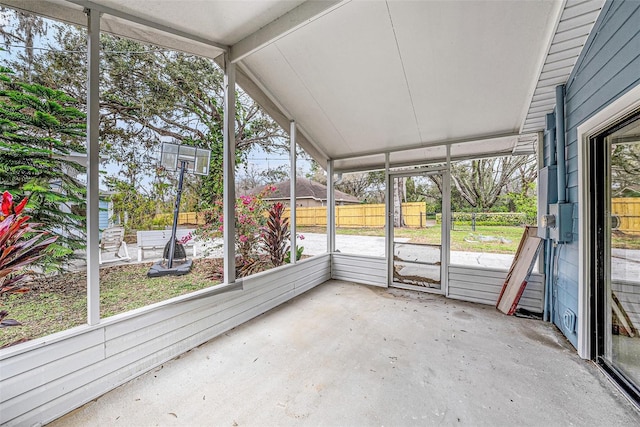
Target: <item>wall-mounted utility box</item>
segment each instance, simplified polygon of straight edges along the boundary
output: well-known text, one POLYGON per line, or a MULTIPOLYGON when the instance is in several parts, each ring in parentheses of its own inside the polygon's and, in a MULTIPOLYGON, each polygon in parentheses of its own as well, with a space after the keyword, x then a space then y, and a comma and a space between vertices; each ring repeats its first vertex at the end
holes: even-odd
POLYGON ((573 211, 573 204, 569 203, 557 203, 549 205, 549 215, 552 219, 549 224, 549 236, 554 242, 561 243, 567 243, 572 241, 573 235, 572 229, 573 221, 572 215, 573 211))
POLYGON ((547 225, 544 222, 544 217, 549 213, 548 208, 549 204, 557 203, 557 166, 553 165, 542 168, 538 172, 538 186, 538 237, 545 239, 549 237, 547 225))

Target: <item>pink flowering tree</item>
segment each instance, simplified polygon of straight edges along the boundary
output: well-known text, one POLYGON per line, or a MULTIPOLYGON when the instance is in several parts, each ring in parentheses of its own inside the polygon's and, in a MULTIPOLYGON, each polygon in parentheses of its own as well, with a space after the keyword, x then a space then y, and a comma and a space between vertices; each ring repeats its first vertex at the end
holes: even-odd
MULTIPOLYGON (((267 221, 266 211, 270 205, 263 199, 275 191, 275 187, 267 186, 259 195, 251 195, 241 196, 236 200, 235 213, 236 218, 235 225, 236 265, 238 277, 242 277, 256 272, 260 264, 260 243, 267 221)), ((218 200, 213 208, 205 213, 205 225, 198 230, 198 234, 203 238, 222 238, 224 217, 222 202, 218 200)))

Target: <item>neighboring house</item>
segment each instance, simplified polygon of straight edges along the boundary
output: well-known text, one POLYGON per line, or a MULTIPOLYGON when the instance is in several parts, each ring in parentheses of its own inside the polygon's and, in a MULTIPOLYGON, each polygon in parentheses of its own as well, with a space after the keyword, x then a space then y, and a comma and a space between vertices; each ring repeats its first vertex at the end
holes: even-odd
MULTIPOLYGON (((101 189, 99 193, 99 230, 101 231, 114 225, 114 217, 112 197, 113 192, 108 190, 103 190, 101 189)), ((85 167, 88 167, 86 153, 81 153, 73 152, 68 155, 60 157, 66 160, 74 162, 85 167)), ((76 169, 67 166, 64 172, 82 182, 86 183, 86 174, 80 173, 76 169)), ((85 215, 85 211, 83 209, 83 215, 85 215)), ((85 234, 81 231, 81 235, 85 234)))
POLYGON ((113 193, 109 191, 100 191, 99 210, 99 228, 101 231, 114 225, 114 220, 113 203, 111 197, 113 193))
MULTIPOLYGON (((296 207, 313 207, 326 206, 327 198, 327 187, 321 183, 297 176, 296 181, 296 207)), ((268 195, 265 200, 274 202, 279 201, 288 206, 290 202, 290 196, 291 182, 289 180, 271 185, 276 189, 268 195)), ((346 193, 336 190, 335 195, 336 205, 342 205, 357 204, 361 203, 359 199, 346 193)), ((248 191, 248 195, 256 195, 260 193, 264 190, 265 186, 259 186, 248 191)))

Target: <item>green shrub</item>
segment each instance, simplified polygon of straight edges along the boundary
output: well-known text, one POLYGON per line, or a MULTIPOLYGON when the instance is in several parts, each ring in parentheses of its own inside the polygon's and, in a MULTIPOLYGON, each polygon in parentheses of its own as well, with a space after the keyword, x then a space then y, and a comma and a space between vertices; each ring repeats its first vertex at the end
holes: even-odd
MULTIPOLYGON (((488 212, 483 212, 481 213, 475 213, 475 222, 477 226, 519 226, 527 223, 527 214, 523 213, 488 212)), ((474 213, 468 212, 453 212, 452 215, 454 224, 471 225, 474 213)), ((440 225, 442 218, 442 214, 438 213, 436 216, 436 222, 440 225)))

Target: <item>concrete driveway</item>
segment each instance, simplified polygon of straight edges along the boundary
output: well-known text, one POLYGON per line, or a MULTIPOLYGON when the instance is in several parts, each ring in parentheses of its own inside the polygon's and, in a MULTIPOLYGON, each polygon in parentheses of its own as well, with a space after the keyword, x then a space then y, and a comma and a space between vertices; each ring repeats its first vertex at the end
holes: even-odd
MULTIPOLYGON (((378 257, 385 257, 385 238, 374 236, 338 235, 336 237, 336 249, 342 253, 378 257)), ((484 267, 488 268, 509 269, 514 255, 472 252, 451 251, 451 264, 484 267)), ((313 233, 303 233, 304 239, 297 241, 298 246, 304 246, 304 255, 319 255, 327 252, 327 234, 313 233)), ((197 257, 222 257, 222 243, 221 238, 211 242, 198 244, 197 257)), ((131 261, 124 261, 116 260, 113 254, 105 254, 105 260, 115 260, 111 263, 107 262, 103 266, 137 262, 137 245, 128 243, 128 250, 131 257, 131 261)), ((162 250, 155 251, 145 251, 143 262, 158 261, 162 256, 162 250)), ((397 238, 396 242, 407 242, 409 238, 397 238)))
MULTIPOLYGON (((336 249, 342 253, 379 257, 385 257, 385 238, 374 236, 338 235, 336 237, 336 249)), ((508 270, 512 263, 514 255, 477 252, 451 251, 450 264, 508 270)), ((640 274, 640 250, 612 249, 612 256, 613 267, 612 272, 614 280, 636 281, 640 274)), ((304 247, 304 254, 313 256, 325 253, 327 249, 327 234, 311 233, 303 233, 305 239, 296 241, 298 245, 304 247)), ((213 257, 222 257, 221 238, 216 241, 198 245, 198 257, 204 256, 213 257)), ((137 246, 129 243, 128 248, 131 257, 131 261, 117 261, 112 264, 107 263, 103 265, 113 265, 137 262, 137 246)), ((145 252, 144 262, 156 261, 162 258, 162 250, 145 252)), ((397 238, 396 242, 407 242, 409 238, 397 238)), ((107 259, 114 259, 113 254, 106 254, 107 259)), ((405 247, 410 250, 410 245, 405 247)))

